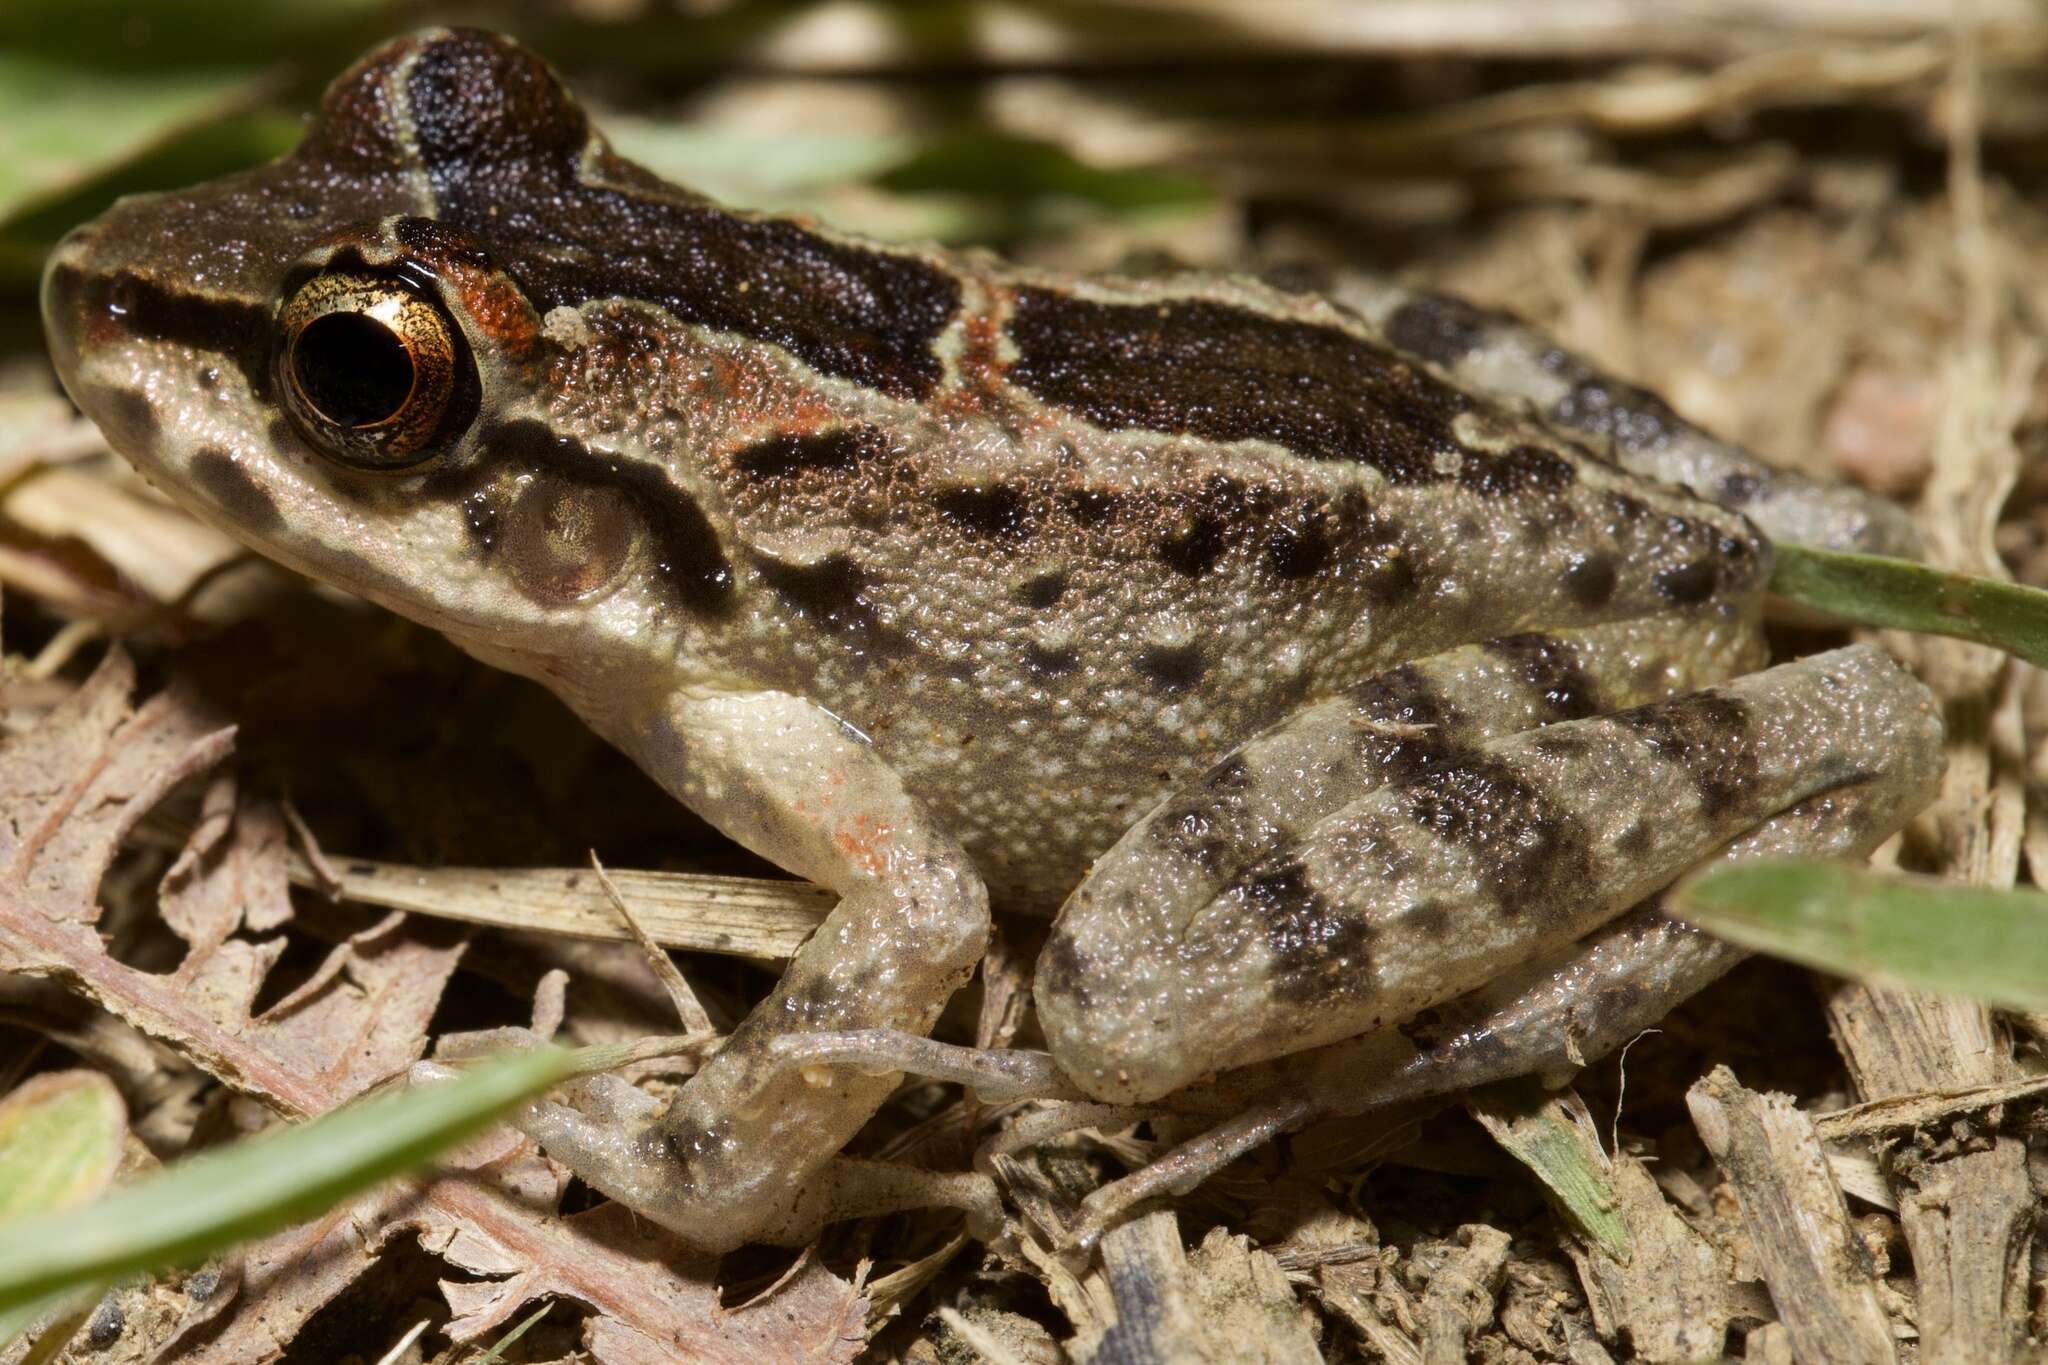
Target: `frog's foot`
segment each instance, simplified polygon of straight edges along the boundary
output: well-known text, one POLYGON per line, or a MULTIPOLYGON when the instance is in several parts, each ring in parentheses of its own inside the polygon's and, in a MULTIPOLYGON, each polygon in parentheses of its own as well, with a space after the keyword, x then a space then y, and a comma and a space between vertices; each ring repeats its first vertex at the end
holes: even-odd
MULTIPOLYGON (((697 1192, 677 1182, 675 1157, 659 1125, 649 1121, 657 1103, 629 1084, 617 1080, 613 1086, 586 1088, 571 1105, 544 1102, 529 1106, 517 1125, 572 1171, 602 1170, 612 1196, 663 1226, 692 1225, 702 1217, 697 1192)), ((953 1208, 967 1214, 969 1232, 985 1241, 1001 1233, 1004 1213, 993 1181, 983 1173, 931 1171, 898 1163, 837 1157, 817 1168, 777 1207, 757 1220, 749 1239, 784 1246, 810 1243, 832 1222, 926 1208, 953 1208)))
MULTIPOLYGON (((1088 1195, 1069 1234, 1074 1247, 1085 1250, 1138 1204, 1163 1194, 1184 1194, 1275 1135, 1321 1119, 1405 1106, 1524 1075, 1563 1080, 1655 1024, 1674 1004, 1709 985, 1747 955, 1740 948, 1666 916, 1660 894, 1577 942, 1543 956, 1432 1012, 1428 1017, 1220 1079, 1226 1086, 1267 1088, 1268 1095, 1141 1169, 1088 1195)), ((1931 799, 1942 771, 1938 747, 1910 747, 1887 772, 1810 797, 1730 843, 1704 865, 1773 857, 1861 859, 1931 799)), ((1210 1084, 1178 1098, 1200 1104, 1210 1084)))
POLYGON ((1586 444, 1631 472, 1693 489, 1700 496, 1745 513, 1772 538, 1874 554, 1917 557, 1920 537, 1900 506, 1851 486, 1822 483, 1771 465, 1684 420, 1656 395, 1602 371, 1518 318, 1457 299, 1358 275, 1345 275, 1330 283, 1330 295, 1361 313, 1391 344, 1430 363, 1448 378, 1473 391, 1489 393, 1526 407, 1558 430, 1586 444))
POLYGON ((841 903, 797 953, 773 992, 682 1087, 658 1121, 621 1121, 615 1096, 584 1112, 558 1105, 535 1107, 523 1125, 589 1184, 666 1227, 699 1251, 721 1252, 749 1242, 803 1243, 828 1220, 935 1202, 965 1208, 985 1227, 995 1195, 985 1179, 832 1159, 895 1089, 899 1071, 860 1054, 777 1051, 785 1037, 881 1029, 921 1037, 981 957, 989 927, 985 890, 964 852, 938 830, 869 746, 833 717, 786 693, 755 693, 678 699, 636 750, 677 752, 672 784, 693 808, 715 815, 727 833, 790 870, 840 891, 841 903))
MULTIPOLYGON (((1519 963, 1564 948, 1748 831, 1820 794, 1877 780, 1921 794, 1940 765, 1940 723, 1930 694, 1878 649, 1854 646, 1627 711, 1499 733, 1514 688, 1486 688, 1488 661, 1540 653, 1551 678, 1561 674, 1559 639, 1546 651, 1498 642, 1378 678, 1379 700, 1353 704, 1388 715, 1380 731, 1322 714, 1265 735, 1132 831, 1069 903, 1043 954, 1035 994, 1052 1052, 1067 1077, 1098 1100, 1143 1104, 1210 1074, 1380 1030, 1479 987, 1519 963), (1482 720, 1446 707, 1477 694, 1482 720), (1448 669, 1464 678, 1454 692, 1430 684, 1448 669), (1137 883, 1127 876, 1132 861, 1150 869, 1137 883), (1404 714, 1435 722, 1400 727, 1404 714)), ((1576 650, 1569 692, 1598 692, 1641 675, 1576 650)))

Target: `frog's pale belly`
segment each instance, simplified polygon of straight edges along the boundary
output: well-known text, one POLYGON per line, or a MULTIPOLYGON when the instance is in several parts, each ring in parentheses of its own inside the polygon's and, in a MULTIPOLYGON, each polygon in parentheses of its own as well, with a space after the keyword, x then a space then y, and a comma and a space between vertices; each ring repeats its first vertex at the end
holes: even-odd
MULTIPOLYGON (((1204 1077, 1383 1028, 1533 958, 1571 978, 1573 943, 1703 858, 1761 850, 1853 854, 1905 820, 1940 770, 1939 724, 1927 693, 1876 650, 1851 649, 1755 674, 1769 532, 1882 551, 1911 543, 1896 510, 1769 470, 1511 321, 1442 298, 1363 283, 1331 297, 1233 276, 1090 280, 842 237, 808 223, 727 212, 614 156, 543 63, 505 39, 456 30, 391 43, 335 82, 303 146, 276 164, 182 193, 125 201, 56 251, 43 285, 53 356, 69 390, 126 457, 194 510, 281 561, 444 630, 484 658, 542 679, 676 795, 743 844, 842 894, 833 916, 650 1131, 638 1097, 536 1108, 526 1126, 589 1181, 706 1249, 811 1236, 822 1220, 944 1195, 905 1173, 831 1161, 891 1088, 986 945, 989 903, 1061 910, 1034 991, 1062 1083, 1103 1101, 1155 1102, 1204 1077), (790 1058, 851 1034, 879 1053, 835 1072, 790 1058)), ((1704 976, 1656 975, 1620 929, 1596 946, 1599 1037, 1639 1020, 1644 993, 1695 989, 1704 976)), ((1563 1009, 1520 1059, 1574 1056, 1563 1009)), ((1290 1091, 1278 1113, 1299 1117, 1323 1101, 1290 1091)), ((1310 1061, 1269 1085, 1340 1074, 1310 1061)))

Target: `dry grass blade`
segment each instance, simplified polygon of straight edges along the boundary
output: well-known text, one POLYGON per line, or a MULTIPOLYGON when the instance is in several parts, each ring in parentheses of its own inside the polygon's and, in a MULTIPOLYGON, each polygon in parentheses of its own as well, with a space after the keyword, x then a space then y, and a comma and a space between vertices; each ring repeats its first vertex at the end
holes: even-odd
MULTIPOLYGON (((422 868, 364 860, 337 863, 340 898, 444 919, 600 940, 631 941, 633 936, 596 876, 588 869, 422 868)), ((608 870, 608 875, 652 940, 664 947, 758 958, 787 958, 828 914, 838 898, 830 890, 805 883, 681 873, 608 870)), ((324 885, 309 865, 294 862, 294 880, 307 887, 324 885)))

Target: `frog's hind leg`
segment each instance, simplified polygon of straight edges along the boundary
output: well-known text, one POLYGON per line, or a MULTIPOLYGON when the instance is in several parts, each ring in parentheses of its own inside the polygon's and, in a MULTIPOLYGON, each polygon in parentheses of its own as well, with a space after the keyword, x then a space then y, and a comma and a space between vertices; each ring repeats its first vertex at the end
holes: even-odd
MULTIPOLYGON (((1257 787, 1303 789, 1308 822, 1242 835, 1254 822, 1208 821, 1240 832, 1222 841, 1219 864, 1250 860, 1217 876, 1204 867, 1207 831, 1166 806, 1119 845, 1065 908, 1043 955, 1035 994, 1052 1052, 1070 1079, 1097 1100, 1143 1104, 1210 1074, 1370 1032, 1464 993, 1515 965, 1578 939, 1746 831, 1817 794, 1883 773, 1903 753, 1938 753, 1940 726, 1930 694, 1879 650, 1855 646, 1627 710, 1502 734, 1411 726, 1404 756, 1399 735, 1369 735, 1363 750, 1381 758, 1363 783, 1354 749, 1347 801, 1295 770, 1263 767, 1257 787), (1161 836, 1183 848, 1184 880, 1151 890, 1120 875, 1125 856, 1168 870, 1157 857, 1161 836)), ((1243 808, 1213 799, 1192 807, 1205 818, 1243 808)), ((1276 811, 1287 799, 1265 793, 1256 808, 1276 811)))
MULTIPOLYGON (((1746 955, 1742 949, 1664 915, 1662 893, 1581 940, 1550 952, 1433 1011, 1425 1026, 1415 1020, 1229 1077, 1175 1099, 1201 1105, 1204 1089, 1256 1094, 1231 1118, 1181 1144, 1141 1170, 1094 1191, 1084 1202, 1070 1236, 1084 1248, 1139 1203, 1166 1194, 1183 1194, 1272 1137, 1322 1119, 1405 1106, 1519 1076, 1565 1077, 1652 1026, 1676 1003, 1711 984, 1746 955)), ((1861 859, 1933 797, 1942 771, 1939 745, 1905 746, 1884 773, 1810 797, 1730 843, 1706 865, 1770 857, 1861 859)))
MULTIPOLYGON (((1451 649, 1380 673, 1349 692, 1309 706, 1241 745, 1196 781, 1149 812, 1098 860, 1085 883, 1071 896, 1065 916, 1079 917, 1122 902, 1149 925, 1184 922, 1262 859, 1280 852, 1302 831, 1382 785, 1416 775, 1451 754, 1543 725, 1617 710, 1727 679, 1762 664, 1763 642, 1739 608, 1715 606, 1707 612, 1659 613, 1548 633, 1524 633, 1451 649)), ((1062 967, 1057 947, 1040 964, 1041 975, 1062 967)))
POLYGON ((1429 363, 1466 388, 1529 407, 1547 423, 1635 473, 1690 488, 1703 497, 1749 515, 1771 538, 1873 554, 1917 557, 1919 537, 1902 508, 1858 489, 1823 483, 1780 469, 1682 419, 1656 395, 1607 374, 1512 315, 1475 306, 1462 300, 1354 274, 1330 281, 1329 294, 1361 314, 1389 343, 1429 363))

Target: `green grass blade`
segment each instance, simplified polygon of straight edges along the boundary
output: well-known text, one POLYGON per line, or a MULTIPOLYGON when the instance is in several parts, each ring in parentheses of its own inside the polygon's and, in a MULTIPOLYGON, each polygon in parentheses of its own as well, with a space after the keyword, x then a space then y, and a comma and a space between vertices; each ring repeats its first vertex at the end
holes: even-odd
POLYGON ((1998 648, 2037 665, 2048 666, 2048 592, 2011 583, 1936 569, 1911 561, 1833 551, 1783 542, 1774 545, 1775 569, 1770 589, 1790 600, 1858 624, 1949 636, 1998 648))
POLYGON ((450 1084, 424 1087, 352 1104, 316 1120, 193 1157, 80 1210, 36 1216, 0 1225, 0 1313, 75 1283, 106 1280, 192 1261, 320 1212, 359 1189, 408 1170, 488 1123, 512 1105, 572 1073, 573 1058, 557 1050, 541 1050, 490 1062, 450 1084))
POLYGON ((1536 1081, 1525 1079, 1487 1087, 1468 1098, 1467 1109, 1503 1149, 1529 1169, 1549 1191, 1566 1217, 1591 1241, 1619 1263, 1626 1264, 1631 1256, 1631 1237, 1606 1171, 1607 1160, 1588 1124, 1574 1120, 1585 1112, 1577 1100, 1546 1093, 1536 1081))
POLYGON ((1889 876, 1829 863, 1756 861, 1715 869, 1678 886, 1670 903, 1672 913, 1739 944, 1840 975, 1882 979, 1932 991, 1969 996, 2001 1008, 2048 1011, 2048 894, 1963 887, 1923 878, 1889 876))
POLYGON ((276 85, 268 73, 246 70, 201 70, 107 73, 0 50, 0 223, 113 169, 186 130, 253 106, 276 85))

